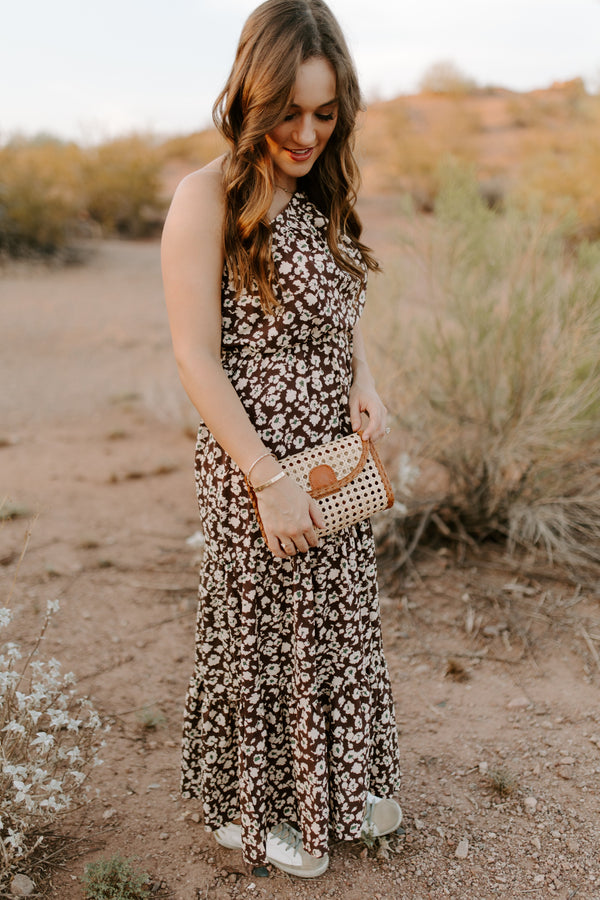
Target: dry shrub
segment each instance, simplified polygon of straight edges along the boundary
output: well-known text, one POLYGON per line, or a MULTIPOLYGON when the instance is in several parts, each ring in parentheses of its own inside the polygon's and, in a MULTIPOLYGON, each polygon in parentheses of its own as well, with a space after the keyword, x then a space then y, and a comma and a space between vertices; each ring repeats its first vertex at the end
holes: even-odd
POLYGON ((419 85, 421 91, 438 94, 451 95, 463 95, 476 91, 477 85, 474 79, 467 75, 451 60, 442 60, 431 65, 421 78, 419 85))
POLYGON ((397 341, 402 315, 379 304, 379 354, 382 364, 403 374, 394 384, 388 376, 389 403, 426 458, 435 459, 447 473, 444 490, 432 502, 437 516, 480 540, 493 535, 507 540, 509 547, 539 548, 551 560, 581 568, 597 564, 600 538, 600 247, 585 244, 574 254, 561 233, 541 219, 509 208, 502 216, 489 210, 480 198, 476 182, 462 170, 447 171, 434 218, 424 224, 416 217, 406 219, 405 251, 398 261, 400 284, 418 284, 420 307, 401 343, 397 341))
POLYGON ((521 98, 523 108, 537 109, 539 128, 524 142, 520 175, 515 188, 515 199, 523 205, 530 204, 533 199, 543 211, 551 215, 570 216, 569 229, 572 237, 597 240, 600 236, 600 97, 591 97, 571 92, 547 99, 521 98))
POLYGON ((226 151, 225 141, 213 127, 204 131, 182 136, 177 136, 164 141, 160 148, 160 152, 164 161, 179 160, 187 161, 200 167, 205 165, 226 151))
POLYGON ((14 257, 36 254, 52 255, 64 250, 74 238, 83 205, 80 175, 81 151, 74 143, 64 144, 51 138, 29 141, 17 139, 0 148, 0 251, 14 257))
POLYGON ((7 639, 13 617, 11 602, 17 578, 30 536, 29 530, 7 596, 0 599, 0 893, 16 868, 24 871, 33 854, 43 847, 48 833, 62 814, 88 798, 88 775, 99 762, 101 721, 90 701, 76 692, 74 674, 61 672, 61 663, 55 658, 45 659, 42 651, 44 639, 51 618, 59 609, 58 601, 48 601, 44 622, 28 648, 7 639))
POLYGON ((424 98, 418 110, 407 100, 399 99, 378 104, 368 112, 365 127, 359 133, 359 150, 365 176, 365 183, 373 189, 410 194, 419 210, 432 211, 440 185, 439 173, 445 161, 451 157, 467 165, 475 161, 477 151, 475 138, 481 131, 481 118, 466 98, 459 95, 448 98, 424 98))
POLYGON ((162 158, 159 148, 148 138, 135 135, 107 142, 86 152, 83 167, 86 209, 93 220, 99 223, 106 234, 116 233, 122 236, 134 238, 146 237, 157 232, 162 225, 165 204, 161 196, 161 178, 162 158))

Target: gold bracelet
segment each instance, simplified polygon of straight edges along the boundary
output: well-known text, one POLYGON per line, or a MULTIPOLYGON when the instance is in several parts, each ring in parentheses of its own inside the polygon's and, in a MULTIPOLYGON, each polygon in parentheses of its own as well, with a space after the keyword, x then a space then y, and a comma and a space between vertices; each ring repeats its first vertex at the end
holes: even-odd
POLYGON ((246 478, 249 479, 252 471, 259 462, 264 459, 270 456, 274 456, 273 451, 268 451, 258 457, 252 464, 246 474, 246 478))
POLYGON ((258 493, 277 482, 286 476, 286 471, 282 471, 277 474, 265 482, 261 484, 256 486, 251 486, 255 493, 258 493))

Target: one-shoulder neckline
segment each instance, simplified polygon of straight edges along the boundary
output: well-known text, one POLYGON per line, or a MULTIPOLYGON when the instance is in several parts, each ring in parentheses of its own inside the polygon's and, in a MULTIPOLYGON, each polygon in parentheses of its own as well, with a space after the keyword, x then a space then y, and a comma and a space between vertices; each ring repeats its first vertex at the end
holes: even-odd
POLYGON ((270 220, 270 224, 271 228, 280 220, 285 217, 285 216, 293 205, 294 205, 298 198, 303 195, 301 191, 296 190, 290 198, 284 207, 270 220))

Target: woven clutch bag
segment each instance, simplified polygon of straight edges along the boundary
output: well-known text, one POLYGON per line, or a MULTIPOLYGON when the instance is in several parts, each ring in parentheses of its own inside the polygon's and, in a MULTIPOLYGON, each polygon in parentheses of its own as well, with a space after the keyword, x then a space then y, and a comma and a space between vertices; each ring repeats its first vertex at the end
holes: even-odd
MULTIPOLYGON (((326 535, 331 534, 392 506, 394 499, 392 488, 388 477, 372 441, 363 441, 360 433, 353 434, 282 459, 280 463, 286 474, 295 479, 318 503, 325 521, 325 528, 319 530, 319 534, 326 535)), ((262 530, 264 534, 254 491, 248 482, 248 489, 262 530)))

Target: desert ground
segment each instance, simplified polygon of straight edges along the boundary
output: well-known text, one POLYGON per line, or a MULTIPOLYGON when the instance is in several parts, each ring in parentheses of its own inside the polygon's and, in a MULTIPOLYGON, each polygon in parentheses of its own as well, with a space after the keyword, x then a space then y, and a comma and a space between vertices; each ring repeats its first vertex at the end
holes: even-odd
MULTIPOLYGON (((295 880, 275 870, 267 880, 246 871, 239 853, 219 848, 203 827, 198 806, 179 798, 179 743, 183 701, 193 662, 198 550, 190 539, 199 531, 192 474, 194 415, 177 380, 161 291, 158 242, 134 243, 107 241, 92 245, 83 264, 66 267, 8 262, 0 272, 1 395, 0 432, 0 494, 21 513, 0 526, 0 571, 6 587, 12 582, 27 532, 32 532, 14 590, 12 638, 28 646, 42 621, 47 600, 59 599, 61 607, 45 638, 44 654, 58 658, 111 727, 92 784, 96 798, 61 821, 59 832, 70 839, 43 881, 39 878, 36 895, 71 900, 85 897, 81 879, 86 863, 120 852, 150 874, 153 895, 178 900, 228 900, 232 898, 339 898, 345 900, 485 900, 499 896, 591 900, 600 898, 600 705, 598 701, 600 615, 593 586, 578 586, 555 571, 522 566, 497 548, 421 547, 394 578, 381 567, 381 610, 386 650, 394 686, 403 768, 403 830, 373 849, 359 843, 332 846, 330 871, 314 882, 295 880)), ((366 208, 372 231, 381 242, 384 230, 375 201, 366 208)), ((393 431, 382 453, 390 459, 395 444, 393 431)))

